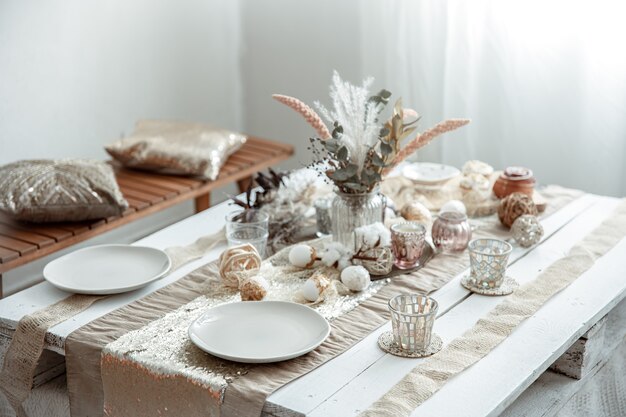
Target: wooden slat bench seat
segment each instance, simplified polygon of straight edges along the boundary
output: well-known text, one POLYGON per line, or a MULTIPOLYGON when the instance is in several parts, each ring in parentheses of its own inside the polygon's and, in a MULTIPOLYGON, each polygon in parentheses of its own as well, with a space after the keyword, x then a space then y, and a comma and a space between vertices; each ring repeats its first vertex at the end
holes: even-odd
POLYGON ((127 169, 114 165, 119 186, 130 207, 122 215, 99 220, 74 223, 32 224, 17 222, 0 213, 0 299, 2 295, 2 274, 10 270, 143 217, 188 200, 195 199, 195 211, 202 211, 210 207, 210 194, 212 190, 236 182, 241 190, 246 189, 254 174, 289 158, 293 153, 293 146, 264 139, 249 137, 247 142, 227 160, 215 182, 202 179, 158 174, 127 169))

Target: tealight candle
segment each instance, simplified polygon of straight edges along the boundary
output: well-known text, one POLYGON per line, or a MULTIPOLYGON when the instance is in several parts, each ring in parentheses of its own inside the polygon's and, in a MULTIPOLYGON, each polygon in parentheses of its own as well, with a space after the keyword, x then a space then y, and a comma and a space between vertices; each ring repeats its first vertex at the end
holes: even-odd
POLYGON ((504 280, 509 256, 512 250, 512 246, 508 243, 502 240, 501 239, 476 239, 470 242, 469 246, 470 266, 470 275, 469 284, 474 287, 489 289, 499 288, 504 280))
POLYGON ((395 265, 402 270, 417 267, 424 248, 426 229, 422 224, 414 222, 405 222, 392 225, 391 230, 392 248, 395 259, 395 265))
POLYGON ((425 351, 431 343, 432 331, 433 326, 438 309, 438 305, 437 301, 430 297, 420 294, 403 294, 390 299, 388 305, 391 314, 393 335, 395 343, 402 349, 412 352, 417 351, 425 351))

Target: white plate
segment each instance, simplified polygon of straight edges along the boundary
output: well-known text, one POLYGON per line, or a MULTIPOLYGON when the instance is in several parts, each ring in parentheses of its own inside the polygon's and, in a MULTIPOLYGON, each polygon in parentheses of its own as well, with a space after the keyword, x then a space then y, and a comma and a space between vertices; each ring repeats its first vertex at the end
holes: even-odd
POLYGON ((211 308, 191 324, 188 331, 191 341, 204 351, 221 358, 234 361, 249 363, 265 363, 281 361, 297 357, 307 353, 318 347, 330 333, 330 325, 321 315, 309 307, 295 303, 278 301, 248 301, 225 304, 211 308))
POLYGON ((460 170, 452 166, 434 163, 413 163, 404 167, 402 171, 402 175, 409 179, 421 184, 431 185, 432 184, 440 184, 453 178, 460 174, 460 170))
POLYGON ((93 246, 81 249, 63 256, 47 264, 44 269, 43 274, 45 279, 57 288, 70 292, 84 294, 114 294, 130 291, 144 286, 164 276, 169 271, 171 264, 170 260, 166 253, 154 248, 119 244, 93 246))

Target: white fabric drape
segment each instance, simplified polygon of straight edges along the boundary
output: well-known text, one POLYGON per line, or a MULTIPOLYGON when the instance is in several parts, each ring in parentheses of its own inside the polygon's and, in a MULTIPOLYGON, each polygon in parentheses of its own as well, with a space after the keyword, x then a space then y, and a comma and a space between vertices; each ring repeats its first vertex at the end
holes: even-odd
POLYGON ((375 75, 378 85, 402 96, 405 106, 413 107, 423 116, 420 126, 424 130, 443 118, 466 117, 473 119, 470 125, 441 139, 421 152, 418 159, 443 162, 459 166, 468 159, 482 159, 499 168, 511 165, 521 165, 533 168, 540 183, 557 183, 601 194, 626 195, 626 50, 623 45, 626 34, 626 3, 606 0, 590 2, 559 0, 540 1, 478 0, 400 0, 390 1, 366 0, 361 3, 361 20, 363 73, 375 75))

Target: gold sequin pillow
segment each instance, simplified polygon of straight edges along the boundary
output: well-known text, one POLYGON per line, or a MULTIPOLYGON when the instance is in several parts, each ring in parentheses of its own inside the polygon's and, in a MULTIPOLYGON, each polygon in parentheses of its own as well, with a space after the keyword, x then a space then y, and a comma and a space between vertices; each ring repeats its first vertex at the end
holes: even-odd
POLYGON ((217 129, 212 126, 196 123, 145 120, 138 122, 134 132, 128 137, 119 140, 105 147, 106 151, 115 159, 127 167, 136 168, 174 174, 199 176, 212 180, 216 179, 222 166, 228 157, 242 146, 246 140, 245 135, 222 129, 217 129))
POLYGON ((111 166, 101 161, 77 159, 68 159, 64 160, 29 160, 12 163, 0 167, 0 210, 21 221, 42 222, 77 221, 102 218, 119 215, 128 208, 128 204, 120 191, 111 166))

